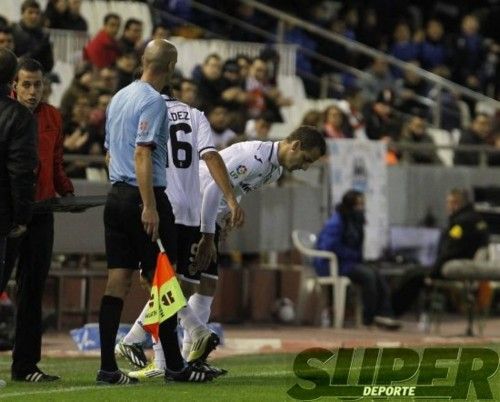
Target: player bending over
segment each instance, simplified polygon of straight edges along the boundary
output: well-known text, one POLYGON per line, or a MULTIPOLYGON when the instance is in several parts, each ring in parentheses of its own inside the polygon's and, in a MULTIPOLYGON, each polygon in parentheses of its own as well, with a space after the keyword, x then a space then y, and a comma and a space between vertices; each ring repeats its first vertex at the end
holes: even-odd
MULTIPOLYGON (((284 169, 291 171, 300 169, 305 170, 314 162, 326 153, 326 146, 322 133, 310 126, 301 126, 290 134, 286 139, 278 142, 269 142, 253 141, 237 143, 219 152, 228 170, 232 185, 239 201, 244 194, 257 189, 267 184, 277 181, 284 169)), ((202 200, 201 215, 201 239, 199 243, 194 267, 197 269, 182 273, 183 280, 199 284, 198 290, 189 298, 188 303, 201 322, 206 324, 210 318, 211 306, 217 285, 218 277, 218 266, 213 257, 213 251, 218 245, 218 239, 224 219, 228 212, 228 205, 222 193, 210 174, 207 165, 203 163, 200 166, 200 175, 202 200)), ((185 329, 183 341, 182 352, 184 358, 191 351, 198 341, 185 329)), ((164 361, 161 348, 155 348, 155 363, 164 361)))

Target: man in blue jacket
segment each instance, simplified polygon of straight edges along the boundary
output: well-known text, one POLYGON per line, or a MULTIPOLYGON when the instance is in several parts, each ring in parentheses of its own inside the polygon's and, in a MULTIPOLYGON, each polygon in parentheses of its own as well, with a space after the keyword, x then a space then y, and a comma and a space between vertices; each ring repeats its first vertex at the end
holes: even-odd
MULTIPOLYGON (((396 329, 400 328, 400 323, 392 318, 393 314, 389 289, 383 277, 372 267, 363 265, 363 248, 365 216, 364 218, 365 200, 363 194, 355 190, 350 190, 344 194, 341 202, 337 207, 335 212, 329 219, 319 234, 316 246, 320 250, 331 251, 336 254, 339 265, 339 274, 348 277, 352 282, 361 286, 363 303, 363 324, 369 326, 375 324, 388 329, 396 329)), ((330 275, 328 260, 319 258, 314 260, 314 265, 319 276, 326 276, 330 275)))

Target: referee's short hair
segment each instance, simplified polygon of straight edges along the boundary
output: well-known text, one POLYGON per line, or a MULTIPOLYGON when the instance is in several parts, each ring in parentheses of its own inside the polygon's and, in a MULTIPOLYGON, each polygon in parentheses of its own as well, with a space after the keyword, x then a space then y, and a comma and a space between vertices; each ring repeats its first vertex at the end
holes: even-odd
POLYGON ((326 151, 326 143, 323 134, 316 128, 312 126, 307 126, 303 125, 305 126, 300 126, 291 133, 285 140, 286 142, 300 141, 300 150, 311 150, 317 148, 320 152, 321 156, 325 155, 326 151))
POLYGON ((2 48, 0 51, 0 84, 3 85, 12 82, 16 73, 17 63, 17 59, 14 53, 8 49, 2 48))

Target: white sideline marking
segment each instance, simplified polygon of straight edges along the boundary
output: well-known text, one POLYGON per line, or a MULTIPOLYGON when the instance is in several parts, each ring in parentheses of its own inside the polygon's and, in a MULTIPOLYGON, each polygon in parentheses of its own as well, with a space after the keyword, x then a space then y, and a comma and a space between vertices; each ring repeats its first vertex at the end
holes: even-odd
MULTIPOLYGON (((61 393, 82 391, 87 390, 111 390, 122 389, 122 387, 108 386, 104 386, 95 385, 91 386, 80 386, 64 388, 60 388, 48 390, 42 390, 22 392, 0 393, 0 399, 12 397, 26 396, 29 395, 52 394, 56 394, 61 393)), ((275 371, 255 373, 253 374, 249 373, 245 373, 235 374, 234 376, 229 373, 228 378, 249 377, 266 377, 279 376, 287 374, 292 374, 292 371, 283 370, 281 371, 275 371)), ((135 385, 124 385, 123 387, 129 387, 131 388, 147 384, 145 382, 135 385)))

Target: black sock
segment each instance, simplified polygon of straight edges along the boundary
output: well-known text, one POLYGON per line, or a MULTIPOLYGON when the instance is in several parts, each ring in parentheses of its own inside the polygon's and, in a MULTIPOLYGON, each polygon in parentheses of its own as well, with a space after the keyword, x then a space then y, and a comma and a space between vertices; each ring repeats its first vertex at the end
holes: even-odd
POLYGON ((169 370, 176 371, 182 370, 184 363, 182 356, 180 352, 176 330, 177 326, 177 314, 174 315, 159 325, 159 334, 166 362, 166 366, 169 370))
POLYGON ((101 350, 101 370, 108 371, 114 371, 118 370, 114 353, 115 342, 123 306, 123 300, 120 298, 104 295, 101 301, 101 304, 99 316, 99 327, 101 350))

